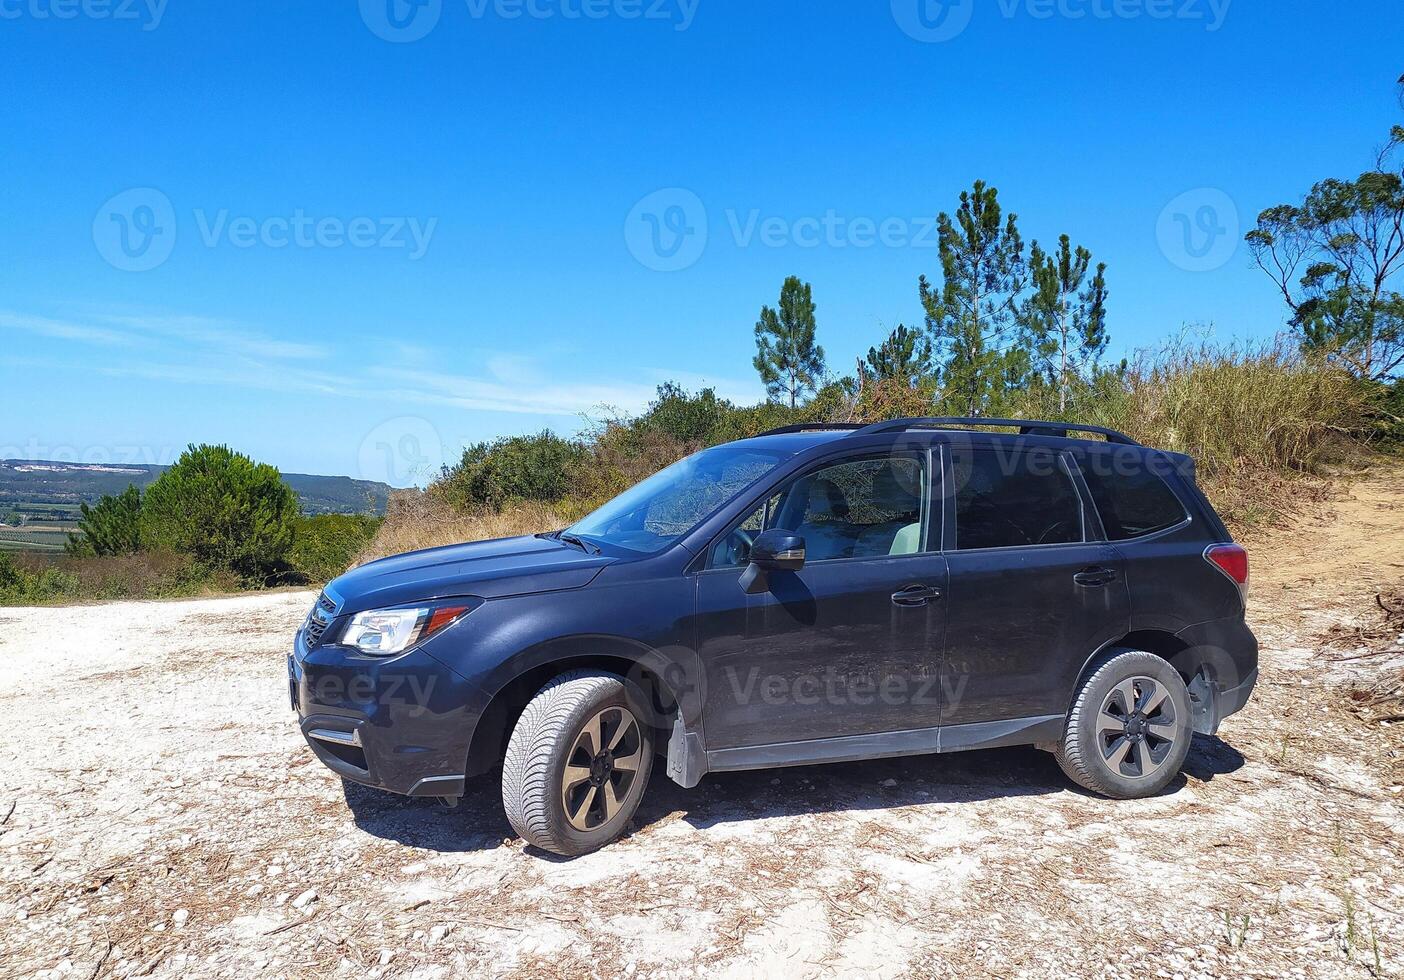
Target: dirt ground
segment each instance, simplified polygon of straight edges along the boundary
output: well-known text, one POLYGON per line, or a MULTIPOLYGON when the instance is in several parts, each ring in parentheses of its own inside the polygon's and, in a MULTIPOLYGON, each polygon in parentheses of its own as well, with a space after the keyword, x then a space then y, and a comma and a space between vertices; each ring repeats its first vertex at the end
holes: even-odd
POLYGON ((1380 633, 1375 595, 1404 585, 1404 471, 1385 468, 1349 485, 1294 529, 1255 544, 1251 621, 1264 645, 1258 694, 1215 738, 1197 738, 1182 780, 1159 799, 1111 803, 1073 790, 1048 754, 1022 749, 711 777, 687 792, 656 772, 632 833, 602 852, 568 861, 524 849, 503 819, 494 778, 477 779, 458 810, 344 787, 302 744, 287 706, 283 652, 314 597, 309 593, 0 613, 0 977, 199 976, 905 976, 1404 976, 1404 725, 1365 721, 1334 683, 1368 683, 1387 656, 1364 656, 1380 633))

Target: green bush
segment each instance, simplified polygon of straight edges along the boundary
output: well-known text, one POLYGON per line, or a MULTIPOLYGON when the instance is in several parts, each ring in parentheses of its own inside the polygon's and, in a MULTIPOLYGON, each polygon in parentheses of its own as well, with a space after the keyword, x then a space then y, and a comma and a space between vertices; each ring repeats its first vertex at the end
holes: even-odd
POLYGON ((301 516, 296 520, 294 541, 288 559, 294 571, 314 582, 324 583, 342 574, 376 534, 382 521, 378 518, 365 515, 328 515, 301 516))
POLYGON ((164 548, 189 555, 211 570, 228 570, 246 581, 264 583, 287 571, 287 557, 293 545, 298 507, 297 498, 274 467, 258 463, 224 446, 192 445, 177 462, 147 489, 142 508, 142 543, 147 548, 164 548))
POLYGON ((587 449, 580 443, 560 438, 547 430, 537 435, 505 438, 489 443, 481 443, 468 447, 458 465, 445 469, 443 476, 435 484, 435 491, 446 501, 464 510, 499 509, 514 501, 555 502, 567 496, 574 488, 570 472, 588 456, 587 449))
POLYGON ((136 553, 140 548, 141 491, 134 485, 118 496, 104 495, 97 505, 81 504, 80 534, 70 535, 66 550, 73 555, 107 556, 136 553))
POLYGON ((22 567, 8 554, 0 552, 0 604, 12 605, 42 604, 73 598, 79 591, 79 583, 76 577, 53 567, 33 570, 22 567))

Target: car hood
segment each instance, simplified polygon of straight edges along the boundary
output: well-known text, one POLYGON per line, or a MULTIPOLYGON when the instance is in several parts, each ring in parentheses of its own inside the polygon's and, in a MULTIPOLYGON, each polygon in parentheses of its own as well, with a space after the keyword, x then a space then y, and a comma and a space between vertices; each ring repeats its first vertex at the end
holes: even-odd
POLYGON ((339 615, 436 599, 470 596, 489 598, 573 589, 585 586, 614 558, 590 554, 550 538, 528 536, 454 545, 399 555, 375 561, 350 571, 326 586, 329 596, 339 603, 339 615))

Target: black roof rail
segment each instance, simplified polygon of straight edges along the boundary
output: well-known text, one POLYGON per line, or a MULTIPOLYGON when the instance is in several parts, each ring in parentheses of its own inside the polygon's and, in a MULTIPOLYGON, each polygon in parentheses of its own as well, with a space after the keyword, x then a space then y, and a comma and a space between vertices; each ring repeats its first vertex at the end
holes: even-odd
POLYGON ((1016 427, 1021 435, 1035 435, 1067 438, 1071 431, 1103 435, 1109 443, 1131 446, 1141 446, 1138 442, 1121 432, 1104 427, 1071 423, 977 417, 932 417, 899 419, 875 423, 861 428, 854 434, 864 435, 904 431, 913 428, 939 428, 957 425, 968 426, 1016 427))
POLYGON ((812 431, 826 431, 859 430, 865 427, 866 423, 799 423, 776 428, 759 434, 756 438, 812 431))

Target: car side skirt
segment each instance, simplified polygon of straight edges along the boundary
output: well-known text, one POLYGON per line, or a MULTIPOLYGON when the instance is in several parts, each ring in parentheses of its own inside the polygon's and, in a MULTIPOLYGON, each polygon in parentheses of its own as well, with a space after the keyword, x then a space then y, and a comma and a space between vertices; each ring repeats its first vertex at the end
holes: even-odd
POLYGON ((843 762, 970 750, 1027 744, 1044 744, 1062 739, 1065 715, 1059 714, 942 727, 789 742, 716 750, 705 753, 708 771, 736 771, 843 762))

